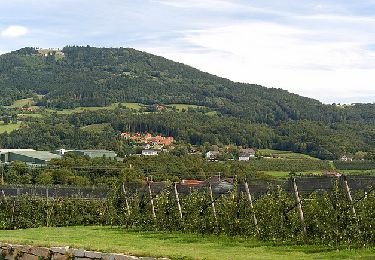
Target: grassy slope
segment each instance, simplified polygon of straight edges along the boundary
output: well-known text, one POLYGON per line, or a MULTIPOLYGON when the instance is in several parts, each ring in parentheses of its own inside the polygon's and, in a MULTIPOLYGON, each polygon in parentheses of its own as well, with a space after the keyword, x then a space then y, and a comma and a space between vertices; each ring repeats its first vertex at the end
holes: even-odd
POLYGON ((258 151, 260 154, 269 155, 285 159, 311 159, 318 160, 318 159, 305 154, 291 152, 289 151, 284 151, 268 149, 259 149, 258 151))
POLYGON ((111 128, 111 124, 107 123, 102 123, 104 124, 94 124, 81 127, 82 130, 89 132, 95 133, 99 133, 104 131, 109 128, 111 128))
MULTIPOLYGON (((298 159, 303 159, 320 160, 318 159, 305 154, 290 152, 291 151, 286 151, 267 149, 259 149, 258 152, 261 156, 262 155, 272 156, 276 158, 291 160, 298 159)), ((263 171, 264 174, 277 178, 288 178, 289 176, 289 172, 281 171, 263 171)), ((299 172, 295 174, 299 175, 322 175, 322 171, 309 171, 305 172, 299 172)))
POLYGON ((111 109, 115 109, 116 106, 112 105, 111 106, 103 107, 79 107, 72 109, 55 110, 53 109, 46 109, 47 112, 51 113, 55 112, 58 114, 69 114, 78 113, 86 111, 94 111, 106 109, 106 110, 111 109))
POLYGON ((21 120, 25 118, 41 118, 44 116, 40 113, 34 113, 30 114, 18 114, 18 119, 21 120))
MULTIPOLYGON (((282 171, 264 171, 260 172, 263 173, 269 176, 277 178, 286 178, 290 177, 290 172, 282 171)), ((298 176, 302 175, 302 176, 306 175, 310 176, 311 175, 321 176, 322 174, 322 172, 320 171, 307 171, 305 172, 296 172, 295 174, 298 176)))
MULTIPOLYGON (((78 107, 74 109, 65 109, 61 110, 49 109, 44 110, 48 113, 52 113, 55 112, 59 114, 69 114, 78 113, 86 111, 94 111, 106 109, 107 110, 112 110, 118 107, 119 103, 114 103, 110 105, 105 107, 78 107)), ((7 108, 18 108, 22 107, 26 105, 31 105, 33 102, 33 98, 26 98, 28 99, 23 99, 17 100, 14 102, 12 106, 8 106, 7 108)), ((145 107, 145 105, 140 103, 132 103, 128 102, 126 103, 121 103, 121 105, 129 109, 133 109, 139 111, 140 109, 145 107)), ((169 104, 168 107, 171 107, 175 106, 178 111, 182 111, 182 109, 195 108, 204 107, 202 106, 183 104, 169 104)), ((26 115, 19 114, 25 117, 40 117, 43 115, 39 114, 34 114, 37 116, 33 116, 33 114, 24 114, 26 115)), ((38 109, 39 107, 32 106, 33 108, 38 109)), ((210 112, 208 113, 217 113, 214 111, 210 112)))
POLYGON ((16 100, 11 107, 10 105, 9 108, 20 108, 26 105, 31 106, 33 101, 33 98, 26 98, 28 99, 24 99, 16 100))
POLYGON ((182 109, 186 109, 186 110, 190 108, 195 108, 193 109, 200 108, 204 108, 204 106, 191 105, 187 104, 171 104, 167 105, 170 107, 174 107, 178 110, 181 111, 182 109))
POLYGON ((19 122, 16 124, 14 124, 10 123, 6 125, 1 121, 0 122, 0 133, 8 132, 8 133, 13 131, 19 128, 21 124, 21 122, 19 122))
POLYGON ((104 252, 117 252, 130 254, 141 256, 169 257, 173 259, 274 259, 327 259, 367 257, 375 256, 375 249, 361 249, 355 250, 343 249, 339 251, 331 248, 318 246, 305 246, 289 245, 274 246, 270 243, 256 241, 237 238, 233 238, 210 236, 204 236, 189 234, 153 232, 141 232, 127 231, 121 228, 99 227, 65 227, 63 228, 43 228, 22 230, 0 231, 0 241, 6 242, 44 246, 64 246, 69 245, 76 248, 84 248, 90 250, 96 250, 104 252))

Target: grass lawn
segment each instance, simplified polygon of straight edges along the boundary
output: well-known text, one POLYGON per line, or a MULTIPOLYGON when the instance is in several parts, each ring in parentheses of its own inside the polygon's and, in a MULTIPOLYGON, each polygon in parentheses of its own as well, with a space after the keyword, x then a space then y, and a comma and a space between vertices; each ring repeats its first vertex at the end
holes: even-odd
POLYGON ((374 175, 375 173, 375 169, 371 169, 373 170, 336 170, 339 172, 343 174, 344 174, 351 175, 349 174, 358 175, 374 175))
POLYGON ((81 131, 82 130, 89 132, 96 133, 100 133, 104 131, 109 128, 112 128, 111 124, 107 123, 102 123, 104 124, 94 124, 81 127, 81 131))
POLYGON ((292 151, 286 151, 267 149, 259 149, 258 152, 260 152, 262 154, 274 156, 284 159, 313 159, 318 160, 318 159, 305 154, 290 152, 292 151))
POLYGON ((42 114, 38 113, 34 113, 32 114, 18 114, 18 118, 42 118, 43 116, 42 114))
MULTIPOLYGON (((263 174, 276 178, 289 178, 290 176, 290 171, 262 171, 263 174)), ((296 175, 299 176, 309 175, 320 176, 322 175, 322 172, 320 171, 308 171, 306 172, 296 172, 296 175)))
MULTIPOLYGON (((113 110, 117 108, 119 104, 129 109, 132 109, 138 111, 143 108, 145 107, 145 105, 140 103, 135 103, 128 102, 124 103, 114 103, 110 105, 103 107, 79 107, 72 109, 66 109, 58 110, 49 108, 44 110, 47 114, 56 112, 58 114, 62 114, 67 115, 75 113, 80 113, 86 111, 110 110, 113 110)), ((25 105, 31 105, 33 101, 32 97, 27 99, 16 100, 12 106, 8 106, 7 108, 19 108, 24 106, 25 105)), ((166 106, 170 108, 174 106, 178 111, 182 111, 183 109, 194 108, 198 108, 202 107, 203 109, 203 106, 184 104, 170 104, 166 106)), ((217 113, 216 111, 212 111, 207 113, 207 114, 212 115, 216 115, 217 113)), ((31 106, 33 107, 32 108, 37 109, 41 108, 39 107, 31 106)), ((39 114, 37 115, 44 116, 40 114, 39 114)))
POLYGON ((62 114, 67 115, 75 113, 79 113, 87 111, 96 111, 106 109, 113 109, 116 107, 112 106, 109 106, 105 107, 79 107, 72 109, 55 110, 53 109, 46 109, 47 112, 51 113, 55 112, 58 114, 62 114))
POLYGON ((204 114, 211 116, 215 116, 218 115, 217 111, 211 111, 204 114))
POLYGON ((144 107, 144 105, 139 103, 121 103, 121 104, 130 109, 139 110, 144 107))
POLYGON ((70 246, 76 248, 83 248, 89 250, 95 250, 103 252, 114 252, 130 254, 140 256, 169 257, 173 259, 343 259, 345 258, 350 259, 364 257, 372 260, 375 255, 375 248, 365 249, 345 249, 337 250, 332 248, 320 246, 274 245, 270 243, 257 241, 250 239, 221 237, 213 236, 204 236, 192 234, 185 234, 169 232, 165 233, 161 232, 141 232, 129 231, 121 228, 101 227, 66 227, 62 228, 43 228, 20 230, 0 230, 0 241, 13 243, 43 246, 70 246))
POLYGON ((13 103, 14 104, 8 107, 9 108, 20 108, 26 105, 31 106, 32 102, 33 102, 33 98, 26 98, 28 99, 23 99, 17 100, 13 103))
MULTIPOLYGON (((72 109, 54 110, 56 109, 46 109, 45 111, 49 113, 51 113, 55 112, 58 114, 63 114, 67 115, 75 113, 79 113, 87 111, 109 110, 113 110, 117 108, 118 107, 118 103, 114 103, 112 104, 107 106, 99 107, 79 107, 72 109)), ((144 105, 137 103, 120 103, 124 106, 130 109, 140 110, 139 109, 144 105)))
POLYGON ((204 106, 193 105, 187 104, 169 104, 168 107, 172 107, 170 108, 174 107, 178 110, 181 111, 183 109, 187 110, 189 108, 194 108, 192 109, 200 108, 204 108, 204 106))
POLYGON ((9 133, 15 130, 19 129, 19 128, 21 124, 21 122, 17 122, 17 124, 14 124, 10 123, 6 125, 1 121, 0 122, 0 133, 8 132, 9 133))

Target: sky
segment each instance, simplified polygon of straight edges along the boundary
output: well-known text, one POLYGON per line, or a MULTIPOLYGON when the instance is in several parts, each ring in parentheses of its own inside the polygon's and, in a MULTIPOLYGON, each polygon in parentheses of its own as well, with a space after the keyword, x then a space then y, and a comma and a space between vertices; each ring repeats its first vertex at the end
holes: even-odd
POLYGON ((263 85, 267 87, 281 88, 301 95, 317 99, 325 103, 340 103, 375 102, 375 0, 327 0, 323 1, 305 0, 141 0, 0 0, 0 54, 24 47, 58 48, 68 45, 87 45, 101 47, 130 47, 145 51, 187 64, 207 72, 236 81, 263 85))

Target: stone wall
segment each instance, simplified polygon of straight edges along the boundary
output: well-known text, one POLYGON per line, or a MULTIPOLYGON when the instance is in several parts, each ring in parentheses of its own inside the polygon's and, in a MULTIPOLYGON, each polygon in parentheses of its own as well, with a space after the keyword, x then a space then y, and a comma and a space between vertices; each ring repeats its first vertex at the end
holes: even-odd
POLYGON ((88 251, 81 249, 76 249, 68 247, 39 247, 19 245, 14 245, 0 242, 0 260, 43 260, 51 259, 54 260, 66 260, 70 259, 81 260, 170 260, 166 258, 139 257, 121 254, 111 253, 105 253, 92 251, 88 251))

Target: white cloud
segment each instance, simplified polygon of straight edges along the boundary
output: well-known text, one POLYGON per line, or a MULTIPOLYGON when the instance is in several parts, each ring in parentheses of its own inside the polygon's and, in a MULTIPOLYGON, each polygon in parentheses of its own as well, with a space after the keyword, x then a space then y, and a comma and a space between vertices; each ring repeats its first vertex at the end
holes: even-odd
POLYGON ((12 25, 1 31, 1 36, 4 37, 11 38, 15 38, 20 37, 26 35, 29 31, 26 27, 22 26, 14 25, 12 25))
POLYGON ((288 16, 292 15, 291 13, 273 9, 271 8, 265 8, 256 6, 246 2, 229 0, 183 0, 185 1, 177 0, 152 0, 152 2, 160 4, 177 8, 190 9, 198 9, 203 10, 203 9, 209 13, 213 11, 233 12, 240 13, 252 13, 267 14, 283 16, 288 16))
POLYGON ((327 21, 345 22, 364 23, 375 23, 375 19, 374 17, 362 16, 334 15, 324 15, 318 14, 316 15, 312 15, 300 16, 296 15, 295 17, 297 18, 304 19, 316 20, 327 21))
POLYGON ((186 33, 185 40, 189 44, 206 49, 206 53, 182 50, 172 46, 147 50, 193 66, 208 72, 238 81, 260 84, 270 87, 280 87, 305 96, 313 97, 325 102, 343 102, 343 100, 360 100, 365 97, 375 96, 375 51, 367 50, 362 47, 375 41, 375 34, 360 32, 353 33, 351 28, 345 31, 335 29, 325 28, 325 30, 304 29, 272 23, 250 22, 186 33), (342 37, 338 40, 338 35, 342 37))
POLYGON ((165 5, 180 8, 200 8, 221 9, 230 9, 237 8, 240 6, 239 5, 230 1, 220 0, 204 0, 206 1, 198 0, 186 0, 182 1, 178 0, 179 1, 173 0, 154 0, 153 2, 159 3, 165 5))

